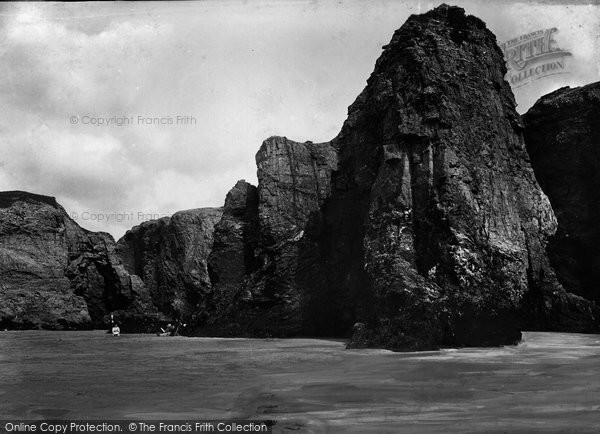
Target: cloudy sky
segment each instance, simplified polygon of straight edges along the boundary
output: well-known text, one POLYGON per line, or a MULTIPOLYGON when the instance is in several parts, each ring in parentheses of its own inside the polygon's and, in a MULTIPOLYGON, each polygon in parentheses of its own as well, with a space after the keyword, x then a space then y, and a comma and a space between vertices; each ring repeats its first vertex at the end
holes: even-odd
MULTIPOLYGON (((0 190, 23 190, 54 196, 84 228, 109 232, 119 238, 127 229, 148 219, 184 209, 222 205, 226 192, 240 178, 256 184, 254 156, 264 138, 281 134, 298 141, 328 141, 338 133, 348 108, 364 86, 382 47, 411 14, 425 12, 439 3, 424 1, 310 1, 306 0, 212 1, 157 3, 11 3, 0 5, 0 190)), ((570 73, 546 78, 514 90, 522 113, 541 95, 564 85, 576 86, 600 80, 600 8, 597 3, 455 1, 460 6, 483 19, 502 42, 539 29, 557 27, 556 44, 573 54, 567 59, 570 73)))

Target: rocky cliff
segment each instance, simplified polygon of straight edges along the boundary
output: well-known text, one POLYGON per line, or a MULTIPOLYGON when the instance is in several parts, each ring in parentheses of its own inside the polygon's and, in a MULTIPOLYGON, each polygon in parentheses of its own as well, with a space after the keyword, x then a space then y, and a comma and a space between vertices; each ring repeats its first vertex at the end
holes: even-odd
MULTIPOLYGON (((537 183, 523 141, 522 126, 509 85, 503 79, 506 69, 494 36, 479 19, 465 15, 462 9, 443 5, 423 15, 413 16, 396 32, 379 59, 365 89, 350 108, 348 118, 338 136, 329 143, 298 143, 277 136, 266 140, 257 155, 258 177, 258 203, 245 200, 249 206, 235 215, 226 208, 221 229, 236 236, 221 236, 225 246, 246 246, 243 261, 240 249, 231 268, 236 270, 234 279, 226 279, 226 309, 217 309, 217 323, 226 324, 234 335, 347 334, 359 320, 351 345, 407 349, 434 348, 441 345, 496 345, 519 341, 521 327, 588 330, 596 328, 594 305, 563 291, 550 266, 545 251, 547 239, 556 230, 556 221, 548 200, 537 183), (249 227, 252 234, 250 244, 244 244, 249 227)), ((219 264, 213 296, 219 299, 219 281, 229 267, 227 257, 215 252, 211 255, 219 264)))
POLYGON ((562 88, 541 98, 523 117, 525 125, 525 140, 533 168, 543 190, 549 197, 558 220, 558 231, 547 246, 550 260, 562 285, 570 292, 596 302, 600 301, 600 199, 600 82, 577 88, 562 88))
POLYGON ((240 322, 247 324, 247 320, 235 319, 238 312, 235 308, 235 304, 242 298, 246 297, 245 288, 247 278, 258 266, 256 254, 258 227, 258 197, 256 187, 240 179, 228 193, 226 197, 221 220, 215 226, 213 247, 208 258, 208 270, 212 286, 210 295, 207 299, 207 309, 198 313, 200 321, 195 324, 202 327, 202 334, 221 335, 242 335, 245 331, 240 329, 240 322))
MULTIPOLYGON (((536 303, 541 300, 577 313, 581 326, 593 327, 595 320, 591 306, 565 293, 556 280, 545 253, 546 239, 554 233, 557 224, 548 200, 539 187, 529 163, 522 135, 522 126, 509 85, 503 78, 507 70, 494 36, 479 19, 465 15, 462 9, 443 5, 423 15, 413 16, 397 31, 379 59, 364 91, 350 108, 348 118, 334 144, 339 150, 339 170, 333 175, 330 211, 333 232, 340 230, 335 215, 350 210, 362 242, 353 249, 357 257, 339 261, 337 283, 356 267, 343 265, 363 262, 364 280, 372 293, 375 312, 365 321, 372 334, 362 332, 358 343, 399 348, 425 348, 441 344, 462 345, 493 345, 518 341, 521 327, 571 327, 570 318, 552 314, 551 323, 536 303)), ((333 247, 334 257, 345 254, 343 249, 333 247)), ((336 292, 357 290, 347 285, 336 292)))
POLYGON ((203 304, 211 287, 207 266, 207 260, 212 248, 214 227, 223 214, 221 208, 204 208, 177 212, 172 216, 146 222, 129 230, 118 242, 116 251, 128 272, 141 278, 147 289, 153 305, 171 318, 176 318, 186 322, 190 321, 195 313, 205 311, 203 304))
POLYGON ((325 274, 314 226, 319 221, 320 209, 330 192, 331 171, 336 167, 337 154, 329 144, 298 143, 282 137, 273 137, 264 141, 256 156, 259 184, 257 188, 240 181, 227 195, 223 219, 216 227, 215 246, 210 259, 214 288, 213 299, 216 310, 207 313, 209 319, 206 327, 201 327, 203 333, 234 335, 272 336, 285 336, 301 334, 319 335, 328 333, 327 324, 331 319, 324 309, 323 299, 327 296, 324 278, 325 274))
MULTIPOLYGON (((410 17, 386 45, 364 90, 349 108, 347 119, 337 137, 328 143, 295 142, 284 137, 267 138, 257 153, 258 187, 239 181, 228 194, 223 208, 186 211, 133 228, 115 246, 110 237, 79 229, 50 198, 0 199, 3 209, 9 209, 0 226, 4 239, 0 270, 7 270, 2 293, 30 301, 31 284, 44 288, 36 297, 50 312, 57 303, 42 301, 59 295, 68 324, 89 324, 110 310, 121 309, 124 315, 146 310, 189 321, 194 334, 237 336, 352 336, 349 346, 420 350, 449 345, 487 346, 518 342, 521 329, 580 331, 598 331, 600 314, 596 305, 580 295, 595 298, 594 285, 577 278, 579 270, 593 268, 594 218, 595 190, 580 183, 580 173, 566 173, 568 184, 579 192, 575 200, 559 189, 559 224, 565 227, 552 242, 549 252, 569 293, 560 284, 545 252, 558 224, 549 201, 538 185, 524 144, 522 123, 507 81, 503 56, 486 24, 457 7, 441 6, 425 14, 410 17), (590 257, 573 255, 585 241, 590 257), (570 260, 564 272, 558 250, 570 260), (43 245, 44 256, 34 252, 36 243, 43 245), (566 237, 574 236, 578 244, 567 244, 566 237), (577 207, 589 202, 584 213, 577 207)), ((527 134, 535 165, 554 172, 563 143, 580 140, 590 152, 598 132, 590 126, 595 112, 569 102, 597 98, 597 92, 578 93, 564 90, 536 105, 529 116, 527 134), (563 106, 580 131, 565 135, 564 126, 553 117, 554 104, 563 106), (536 162, 543 142, 557 138, 550 163, 536 162)), ((574 152, 567 158, 578 161, 588 154, 574 152)), ((593 162, 582 172, 593 176, 593 162)), ((14 323, 15 313, 3 314, 14 323)))
POLYGON ((128 274, 115 253, 115 242, 109 234, 88 232, 76 224, 54 198, 18 191, 0 192, 0 327, 21 328, 74 329, 107 326, 109 312, 114 312, 119 320, 130 328, 143 329, 144 325, 153 322, 158 316, 141 281, 136 277, 128 274))

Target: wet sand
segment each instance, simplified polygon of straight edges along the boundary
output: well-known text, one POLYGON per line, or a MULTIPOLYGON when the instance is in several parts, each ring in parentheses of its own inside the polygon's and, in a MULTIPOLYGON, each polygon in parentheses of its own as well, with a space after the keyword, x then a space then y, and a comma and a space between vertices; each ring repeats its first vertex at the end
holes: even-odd
POLYGON ((275 432, 347 432, 351 433, 504 431, 509 432, 600 432, 600 335, 548 333, 524 333, 524 342, 514 347, 448 350, 417 353, 396 353, 380 350, 344 350, 344 342, 307 339, 260 340, 197 338, 161 338, 151 335, 124 335, 115 339, 102 331, 84 332, 25 331, 21 332, 0 332, 0 412, 3 419, 233 419, 276 420, 275 432))

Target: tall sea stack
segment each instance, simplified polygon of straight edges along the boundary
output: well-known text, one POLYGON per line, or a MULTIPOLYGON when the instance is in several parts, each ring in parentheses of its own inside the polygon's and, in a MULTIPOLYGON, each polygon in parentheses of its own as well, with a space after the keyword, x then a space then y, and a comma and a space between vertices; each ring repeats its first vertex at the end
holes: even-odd
POLYGON ((279 136, 266 140, 257 155, 258 175, 257 233, 254 239, 252 265, 233 293, 229 287, 227 309, 219 310, 218 321, 241 335, 346 335, 355 330, 350 346, 376 346, 395 349, 424 349, 447 345, 495 345, 517 342, 523 327, 563 330, 573 326, 570 315, 578 317, 578 326, 595 327, 592 304, 566 293, 557 281, 546 254, 547 238, 553 234, 557 224, 548 200, 537 183, 522 139, 523 128, 509 84, 503 80, 507 70, 494 36, 480 19, 466 15, 460 8, 443 5, 423 15, 413 16, 396 32, 378 60, 363 92, 349 109, 349 115, 339 135, 329 143, 298 143, 279 136))
POLYGON ((336 266, 329 283, 334 293, 371 293, 374 307, 365 319, 368 328, 357 333, 355 344, 413 349, 431 348, 441 344, 460 345, 495 345, 519 341, 524 297, 530 292, 561 291, 547 262, 545 243, 557 225, 549 202, 539 187, 530 166, 521 133, 522 126, 509 85, 504 79, 507 70, 495 37, 480 19, 466 15, 460 8, 443 5, 423 15, 413 16, 397 31, 379 59, 364 91, 350 108, 348 119, 333 144, 339 151, 339 169, 332 178, 333 190, 326 211, 327 231, 332 234, 330 253, 336 266), (344 227, 349 220, 355 229, 353 237, 345 237, 344 227), (360 273, 360 279, 345 280, 349 273, 360 273))

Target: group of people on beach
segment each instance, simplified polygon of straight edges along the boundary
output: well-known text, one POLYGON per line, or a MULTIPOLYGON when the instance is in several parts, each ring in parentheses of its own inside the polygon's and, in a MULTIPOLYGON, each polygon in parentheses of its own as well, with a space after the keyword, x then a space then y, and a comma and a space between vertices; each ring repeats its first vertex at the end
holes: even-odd
MULTIPOLYGON (((178 319, 177 326, 170 323, 167 324, 166 328, 160 328, 161 331, 156 333, 159 336, 175 336, 179 335, 179 331, 180 327, 184 327, 188 324, 182 324, 178 319)), ((111 315, 111 330, 112 336, 116 337, 120 336, 121 331, 119 325, 115 322, 111 315)))

